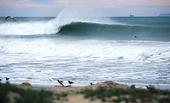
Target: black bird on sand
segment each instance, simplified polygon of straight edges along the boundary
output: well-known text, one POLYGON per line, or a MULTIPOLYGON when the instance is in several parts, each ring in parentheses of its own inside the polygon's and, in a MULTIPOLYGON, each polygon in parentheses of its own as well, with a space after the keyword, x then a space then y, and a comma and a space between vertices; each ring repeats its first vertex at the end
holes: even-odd
POLYGON ((57 80, 59 84, 63 86, 64 87, 63 81, 57 80))
POLYGON ((152 85, 148 85, 150 86, 146 86, 147 90, 151 91, 155 91, 156 90, 154 86, 152 85))
POLYGON ((134 89, 136 88, 135 85, 130 85, 132 86, 129 88, 134 89))
POLYGON ((73 84, 74 82, 68 80, 69 85, 70 84, 73 84))
POLYGON ((90 85, 95 85, 92 83, 90 83, 90 85))
POLYGON ((5 78, 7 82, 10 78, 6 77, 5 78))

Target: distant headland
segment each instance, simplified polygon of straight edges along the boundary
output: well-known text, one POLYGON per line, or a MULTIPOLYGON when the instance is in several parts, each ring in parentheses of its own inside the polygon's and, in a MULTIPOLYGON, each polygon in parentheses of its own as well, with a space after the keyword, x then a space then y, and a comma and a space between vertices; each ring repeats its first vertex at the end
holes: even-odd
POLYGON ((129 17, 136 17, 134 15, 130 14, 129 17))
POLYGON ((166 16, 170 17, 170 13, 165 13, 167 14, 159 14, 159 16, 168 17, 166 16))

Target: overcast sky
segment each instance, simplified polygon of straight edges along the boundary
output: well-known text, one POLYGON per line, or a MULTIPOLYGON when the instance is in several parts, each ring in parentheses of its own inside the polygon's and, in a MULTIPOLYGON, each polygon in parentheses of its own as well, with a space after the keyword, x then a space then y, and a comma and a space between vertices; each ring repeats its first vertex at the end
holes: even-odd
POLYGON ((133 14, 139 16, 149 16, 158 15, 161 13, 170 13, 170 0, 0 0, 0 16, 9 16, 7 15, 14 16, 25 16, 29 17, 46 16, 56 16, 60 13, 64 11, 64 13, 68 14, 68 13, 72 14, 90 16, 127 16, 131 14, 133 14))

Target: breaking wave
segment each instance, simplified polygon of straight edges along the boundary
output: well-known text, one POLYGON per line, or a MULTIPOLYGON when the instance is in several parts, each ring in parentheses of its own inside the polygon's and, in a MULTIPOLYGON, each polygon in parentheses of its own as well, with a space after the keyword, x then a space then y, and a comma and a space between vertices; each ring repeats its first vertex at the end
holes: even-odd
POLYGON ((103 37, 108 38, 112 37, 116 39, 116 38, 125 39, 137 38, 144 39, 163 39, 168 40, 170 37, 170 27, 168 26, 147 25, 139 25, 123 23, 119 23, 112 20, 100 18, 101 19, 81 18, 65 18, 59 17, 61 18, 57 18, 46 21, 33 21, 13 22, 1 22, 0 25, 0 36, 15 35, 25 36, 32 35, 30 36, 45 35, 54 34, 62 36, 77 36, 82 37, 80 36, 103 37))

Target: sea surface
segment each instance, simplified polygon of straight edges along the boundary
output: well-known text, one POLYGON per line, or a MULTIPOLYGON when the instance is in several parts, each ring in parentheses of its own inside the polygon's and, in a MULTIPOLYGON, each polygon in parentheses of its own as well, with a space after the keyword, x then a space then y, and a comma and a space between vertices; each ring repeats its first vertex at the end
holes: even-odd
POLYGON ((70 80, 75 82, 72 86, 82 86, 104 81, 111 80, 115 82, 127 84, 129 85, 134 84, 138 86, 154 85, 155 86, 162 89, 170 89, 170 17, 111 17, 105 18, 93 17, 72 17, 60 15, 57 17, 45 18, 18 17, 13 20, 6 20, 2 16, 0 19, 0 78, 3 78, 3 82, 5 82, 5 77, 9 77, 11 83, 18 84, 25 82, 29 82, 34 85, 49 86, 59 85, 57 79, 65 81, 64 85, 68 85, 67 80, 70 80))

